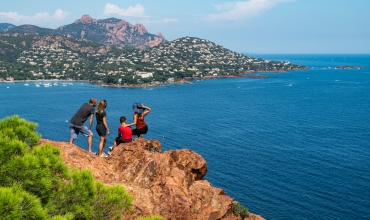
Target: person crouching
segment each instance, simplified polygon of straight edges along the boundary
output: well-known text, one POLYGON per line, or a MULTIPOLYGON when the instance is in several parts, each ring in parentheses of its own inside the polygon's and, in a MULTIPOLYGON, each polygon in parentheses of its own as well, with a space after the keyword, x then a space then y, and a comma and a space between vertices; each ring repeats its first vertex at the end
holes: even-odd
POLYGON ((129 124, 126 123, 126 118, 125 116, 121 116, 120 118, 120 122, 121 124, 118 128, 118 135, 115 139, 113 146, 110 153, 112 152, 115 147, 122 143, 127 143, 132 141, 132 130, 129 124))

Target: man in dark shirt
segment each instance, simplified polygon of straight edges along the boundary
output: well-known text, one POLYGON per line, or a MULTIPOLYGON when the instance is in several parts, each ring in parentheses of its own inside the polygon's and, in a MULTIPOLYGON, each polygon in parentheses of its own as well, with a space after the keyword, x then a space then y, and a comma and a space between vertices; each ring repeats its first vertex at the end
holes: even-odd
POLYGON ((86 137, 88 137, 88 148, 89 152, 92 152, 92 142, 93 134, 91 131, 94 115, 94 107, 98 105, 97 103, 97 99, 95 98, 91 98, 89 102, 90 103, 84 103, 71 119, 70 122, 70 139, 69 143, 72 144, 74 140, 80 132, 86 137), (90 115, 90 119, 89 128, 87 128, 84 124, 84 123, 87 119, 90 115))

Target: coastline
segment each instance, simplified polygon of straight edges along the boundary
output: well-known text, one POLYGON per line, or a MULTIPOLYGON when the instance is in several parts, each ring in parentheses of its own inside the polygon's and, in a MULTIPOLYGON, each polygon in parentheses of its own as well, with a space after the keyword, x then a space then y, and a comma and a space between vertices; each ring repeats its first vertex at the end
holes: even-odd
MULTIPOLYGON (((240 75, 224 75, 196 77, 185 77, 181 80, 176 82, 170 83, 155 83, 149 84, 151 83, 139 84, 127 84, 123 85, 115 84, 106 84, 99 81, 77 80, 68 79, 64 80, 55 79, 45 80, 46 79, 40 80, 20 80, 4 81, 0 81, 0 83, 12 83, 41 82, 55 82, 53 83, 60 82, 83 82, 105 87, 118 88, 151 88, 155 87, 164 86, 174 85, 176 86, 182 84, 195 84, 191 81, 200 80, 222 79, 225 78, 242 78, 261 79, 265 79, 270 77, 267 75, 254 75, 260 73, 286 73, 290 71, 297 70, 307 70, 310 68, 301 68, 299 69, 280 70, 274 71, 247 71, 240 75)), ((276 75, 272 78, 278 78, 276 75)))
POLYGON ((50 80, 20 80, 4 81, 0 81, 0 83, 13 83, 30 82, 36 82, 34 83, 39 82, 86 82, 90 83, 90 81, 84 80, 64 80, 52 79, 50 80))

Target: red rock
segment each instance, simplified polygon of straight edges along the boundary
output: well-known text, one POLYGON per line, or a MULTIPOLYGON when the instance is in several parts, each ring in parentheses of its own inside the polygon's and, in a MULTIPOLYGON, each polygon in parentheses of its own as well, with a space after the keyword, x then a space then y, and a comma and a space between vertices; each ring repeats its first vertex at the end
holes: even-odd
MULTIPOLYGON (((61 149, 61 154, 63 159, 67 164, 78 168, 91 170, 95 178, 106 184, 112 185, 114 184, 123 185, 129 193, 134 196, 134 204, 135 208, 132 214, 125 216, 125 219, 133 219, 138 216, 149 215, 160 215, 168 219, 182 219, 187 220, 202 219, 226 219, 231 220, 242 218, 233 214, 233 200, 226 193, 223 189, 214 187, 207 181, 203 179, 207 171, 207 165, 202 156, 188 149, 176 150, 172 150, 162 153, 162 148, 160 142, 156 140, 136 139, 132 143, 121 144, 113 151, 111 156, 107 158, 102 158, 91 153, 75 145, 71 145, 67 142, 56 142, 49 140, 42 139, 39 143, 44 144, 48 143, 61 149)), ((263 220, 261 216, 250 213, 247 219, 252 220, 263 220)))
POLYGON ((79 19, 78 19, 73 23, 95 23, 99 22, 97 20, 92 18, 88 15, 84 15, 79 19))

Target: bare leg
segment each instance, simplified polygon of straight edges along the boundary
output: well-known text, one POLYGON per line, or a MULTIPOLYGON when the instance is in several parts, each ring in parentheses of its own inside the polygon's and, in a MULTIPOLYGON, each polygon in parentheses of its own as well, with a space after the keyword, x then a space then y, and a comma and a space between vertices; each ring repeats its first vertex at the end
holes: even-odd
POLYGON ((99 155, 102 155, 104 152, 104 148, 106 140, 106 137, 104 136, 100 136, 99 151, 98 149, 99 155))
POLYGON ((73 144, 74 139, 72 137, 69 142, 71 144, 73 144))
POLYGON ((106 137, 105 135, 104 139, 102 152, 104 153, 104 150, 106 142, 106 137))
POLYGON ((111 150, 112 153, 113 151, 117 145, 116 140, 114 140, 113 147, 111 150))
POLYGON ((92 143, 93 135, 91 131, 90 132, 90 136, 88 138, 88 148, 89 152, 92 152, 92 143))

